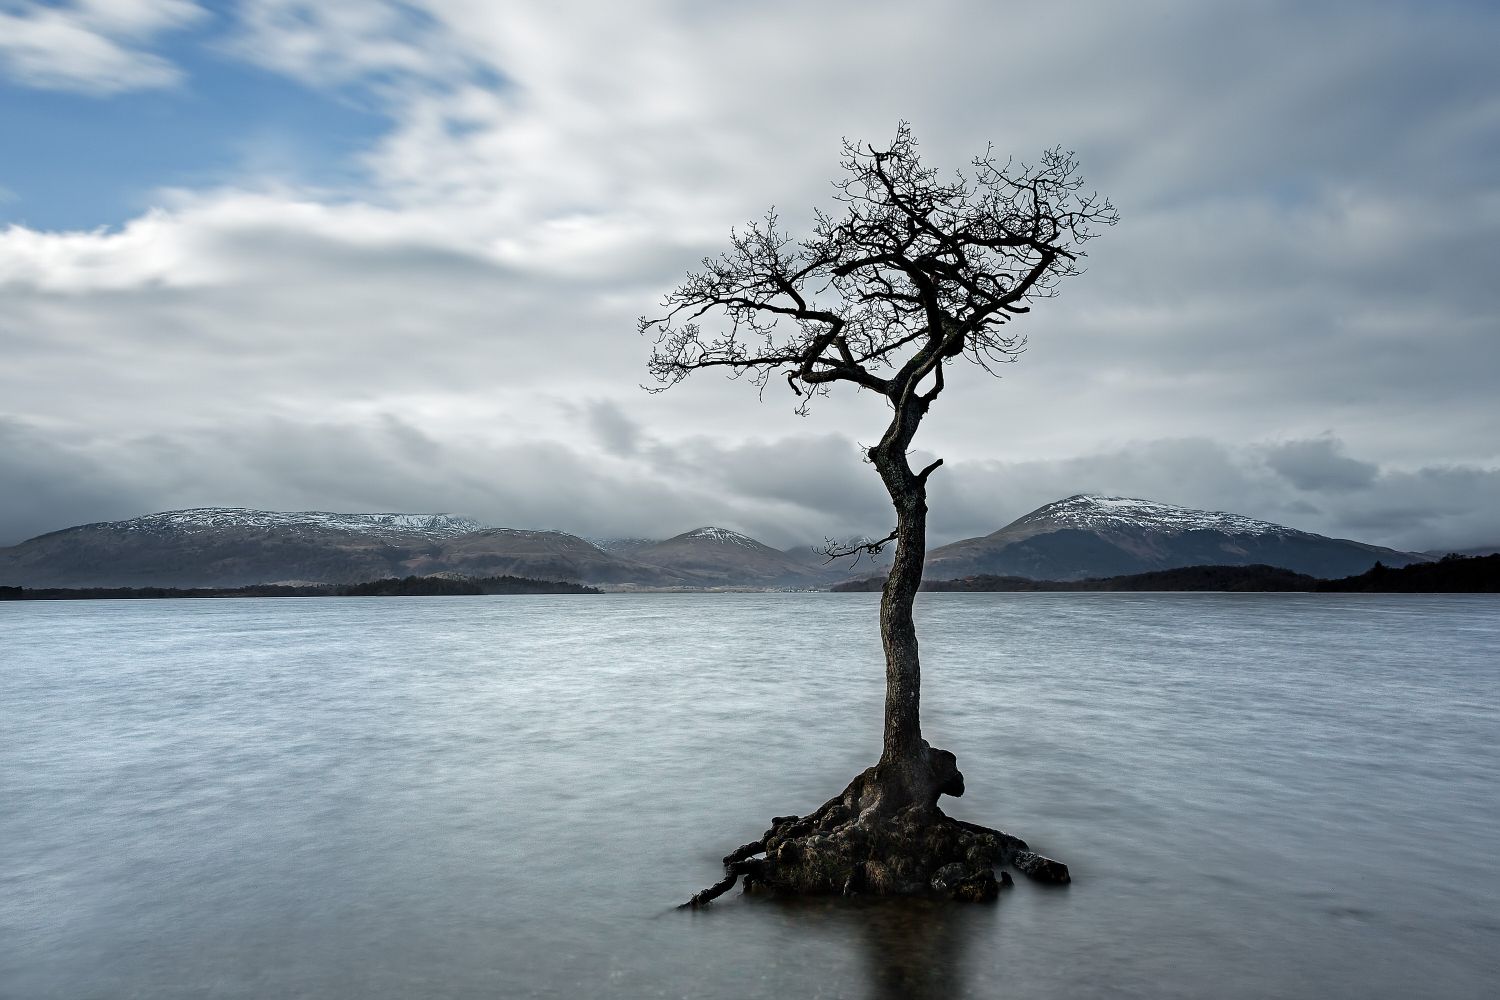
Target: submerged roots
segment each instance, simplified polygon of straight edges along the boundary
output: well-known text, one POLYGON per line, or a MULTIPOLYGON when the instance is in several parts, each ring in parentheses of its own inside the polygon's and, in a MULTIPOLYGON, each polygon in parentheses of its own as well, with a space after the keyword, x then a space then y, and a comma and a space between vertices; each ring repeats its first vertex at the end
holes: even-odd
MULTIPOLYGON (((694 895, 682 908, 699 908, 728 891, 742 877, 747 892, 945 897, 970 901, 990 901, 1012 881, 1007 871, 996 876, 995 868, 1008 864, 1037 880, 1060 883, 1071 881, 1066 865, 1030 852, 1025 842, 1006 833, 947 817, 935 804, 937 791, 892 809, 891 778, 872 767, 810 816, 777 816, 761 839, 741 846, 723 859, 725 875, 718 883, 694 895)), ((955 789, 962 792, 961 775, 955 789)))

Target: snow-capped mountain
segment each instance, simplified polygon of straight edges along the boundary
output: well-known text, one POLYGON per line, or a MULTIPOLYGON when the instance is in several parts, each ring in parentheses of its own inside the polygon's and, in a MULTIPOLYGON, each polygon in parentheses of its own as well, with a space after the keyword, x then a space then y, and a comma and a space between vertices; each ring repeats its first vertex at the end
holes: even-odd
POLYGON ((1051 503, 1016 520, 1004 530, 1020 529, 1030 525, 1040 526, 1047 531, 1071 528, 1094 531, 1131 529, 1156 531, 1172 534, 1198 530, 1251 535, 1309 535, 1288 527, 1227 512, 1197 510, 1154 501, 1133 498, 1079 494, 1051 503))
MULTIPOLYGON (((829 561, 807 546, 779 551, 737 531, 706 525, 667 539, 600 539, 595 543, 561 531, 485 527, 472 519, 451 514, 276 512, 237 508, 198 508, 70 527, 0 550, 0 585, 31 587, 225 587, 278 582, 349 583, 411 575, 515 576, 590 584, 653 587, 822 587, 859 573, 884 572, 886 559, 829 561)), ((1065 581, 1195 565, 1273 565, 1322 578, 1361 574, 1378 560, 1391 567, 1430 561, 1430 557, 1315 534, 1230 513, 1196 510, 1147 500, 1103 495, 1076 495, 1041 507, 992 534, 943 546, 928 553, 926 577, 937 580, 987 574, 1065 581)))
POLYGON ((1361 574, 1378 561, 1394 567, 1427 560, 1426 556, 1343 539, 1336 539, 1231 513, 1196 510, 1143 499, 1095 495, 1076 495, 1040 507, 990 535, 962 540, 930 551, 926 565, 927 579, 952 579, 981 574, 1021 576, 1034 579, 1071 580, 1136 573, 1194 565, 1240 565, 1265 564, 1325 578, 1361 574))
POLYGON ((233 508, 203 508, 148 515, 123 521, 94 523, 57 531, 0 550, 0 584, 33 587, 226 587, 279 582, 350 583, 411 575, 461 574, 475 576, 512 575, 544 580, 670 586, 691 584, 687 577, 605 553, 577 537, 558 531, 487 528, 472 519, 449 514, 278 512, 233 508))
POLYGON ((208 507, 162 512, 116 522, 105 522, 117 530, 149 532, 200 532, 239 528, 250 528, 282 531, 303 528, 384 536, 394 535, 445 538, 484 529, 486 525, 467 517, 445 513, 424 514, 390 513, 353 514, 317 511, 278 512, 241 508, 208 507))
POLYGON ((633 549, 630 554, 633 560, 692 577, 705 586, 807 587, 824 585, 842 576, 838 569, 826 570, 764 544, 744 534, 720 527, 706 526, 633 549))
POLYGON ((754 550, 759 550, 767 547, 749 536, 727 529, 710 526, 697 528, 676 537, 689 542, 709 545, 732 546, 754 550))

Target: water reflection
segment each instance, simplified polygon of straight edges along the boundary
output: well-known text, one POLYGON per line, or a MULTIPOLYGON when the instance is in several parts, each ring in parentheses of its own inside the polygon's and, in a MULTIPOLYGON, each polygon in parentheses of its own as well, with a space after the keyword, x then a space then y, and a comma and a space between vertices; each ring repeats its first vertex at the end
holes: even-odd
POLYGON ((863 898, 754 899, 763 912, 771 911, 792 934, 846 944, 855 960, 841 964, 861 970, 865 996, 873 1000, 932 1000, 978 995, 994 996, 996 984, 971 982, 975 966, 975 945, 994 938, 1005 898, 994 904, 971 904, 946 901, 863 898))

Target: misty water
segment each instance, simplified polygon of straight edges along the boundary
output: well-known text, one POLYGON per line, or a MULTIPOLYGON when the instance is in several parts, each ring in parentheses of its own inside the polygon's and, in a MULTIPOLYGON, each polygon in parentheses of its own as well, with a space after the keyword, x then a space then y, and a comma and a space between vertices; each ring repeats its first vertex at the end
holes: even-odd
POLYGON ((1490 596, 923 594, 924 734, 957 754, 969 788, 950 813, 1012 832, 1072 866, 1075 883, 1058 889, 1021 880, 993 906, 854 900, 783 902, 733 894, 697 914, 671 907, 719 877, 718 857, 761 833, 772 815, 811 811, 878 753, 882 683, 873 594, 674 595, 539 597, 0 603, 0 998, 224 997, 1492 997, 1500 971, 1500 603, 1490 596))

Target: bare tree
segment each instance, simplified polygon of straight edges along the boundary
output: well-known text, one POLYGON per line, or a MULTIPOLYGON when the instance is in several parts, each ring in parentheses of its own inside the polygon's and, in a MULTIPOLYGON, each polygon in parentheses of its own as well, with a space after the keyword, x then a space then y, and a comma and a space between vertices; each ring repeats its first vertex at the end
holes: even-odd
MULTIPOLYGON (((940 794, 962 794, 963 782, 952 753, 930 747, 922 738, 919 717, 920 671, 913 608, 926 552, 927 482, 942 460, 914 471, 907 458, 921 421, 944 389, 946 366, 963 358, 987 370, 1015 360, 1025 343, 1007 324, 1053 294, 1062 279, 1080 273, 1081 246, 1118 218, 1109 201, 1084 190, 1074 154, 1050 149, 1034 164, 997 159, 991 150, 973 160, 971 172, 947 176, 921 163, 910 128, 904 122, 886 149, 845 141, 842 178, 834 182, 837 210, 817 213, 811 237, 797 241, 782 228, 775 211, 731 235, 731 248, 704 263, 663 300, 664 314, 638 324, 656 339, 648 366, 661 391, 706 368, 749 377, 763 392, 771 380, 785 378, 803 414, 813 399, 841 382, 885 396, 892 416, 882 438, 867 452, 894 504, 895 528, 886 538, 836 550, 876 552, 892 541, 897 546, 879 607, 887 683, 883 748, 879 762, 811 817, 780 824, 727 860, 729 885, 735 875, 784 889, 850 888, 825 885, 830 848, 818 848, 811 867, 807 842, 816 833, 820 843, 855 835, 864 854, 868 832, 902 814, 909 827, 946 828, 954 825, 935 806, 940 794), (772 849, 796 840, 781 862, 772 849)), ((867 859, 849 862, 851 887, 905 893, 929 882, 926 870, 882 878, 867 859)))

